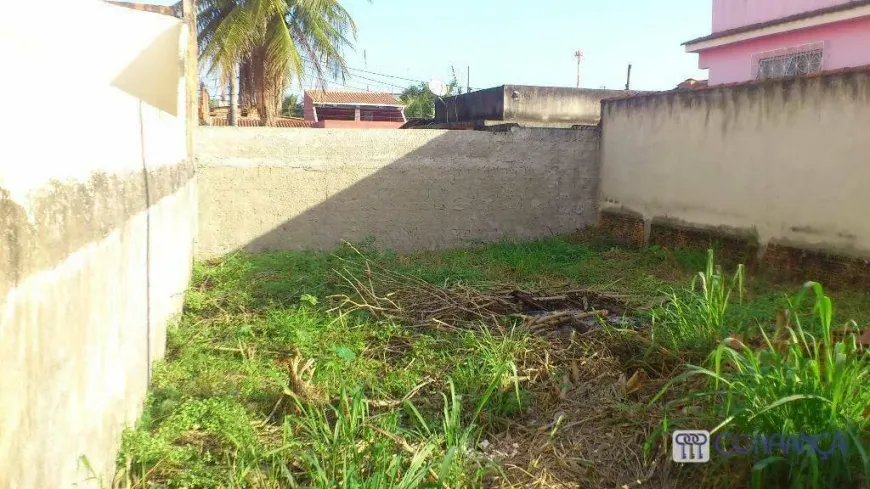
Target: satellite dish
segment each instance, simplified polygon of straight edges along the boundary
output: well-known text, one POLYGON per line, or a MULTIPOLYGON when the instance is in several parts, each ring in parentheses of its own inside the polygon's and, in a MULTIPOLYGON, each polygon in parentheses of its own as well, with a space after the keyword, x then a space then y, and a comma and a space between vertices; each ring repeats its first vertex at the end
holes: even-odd
POLYGON ((428 87, 431 92, 438 97, 442 97, 448 93, 447 85, 443 81, 433 79, 428 82, 428 87))

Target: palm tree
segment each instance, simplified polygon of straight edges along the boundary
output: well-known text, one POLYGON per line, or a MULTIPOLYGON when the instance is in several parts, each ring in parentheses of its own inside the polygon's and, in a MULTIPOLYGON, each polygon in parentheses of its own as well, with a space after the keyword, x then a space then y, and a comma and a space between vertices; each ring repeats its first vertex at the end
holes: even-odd
POLYGON ((335 0, 198 0, 198 40, 200 47, 200 57, 211 73, 218 73, 225 83, 229 81, 238 68, 240 102, 256 107, 262 125, 272 125, 279 112, 285 89, 294 78, 301 81, 308 66, 321 81, 329 72, 335 77, 346 75, 347 70, 342 51, 356 38, 356 27, 348 12, 335 0))

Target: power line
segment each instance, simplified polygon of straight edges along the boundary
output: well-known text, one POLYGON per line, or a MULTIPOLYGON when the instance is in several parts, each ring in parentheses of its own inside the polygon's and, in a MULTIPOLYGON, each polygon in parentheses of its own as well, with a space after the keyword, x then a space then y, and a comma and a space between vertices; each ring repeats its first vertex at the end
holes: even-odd
MULTIPOLYGON (((359 75, 350 73, 348 76, 348 79, 353 80, 363 80, 387 87, 401 90, 405 90, 408 86, 394 84, 380 80, 359 75)), ((311 75, 318 76, 317 73, 306 73, 306 75, 311 75)), ((304 60, 308 63, 313 64, 310 60, 304 60)))
MULTIPOLYGON (((426 81, 418 79, 413 79, 387 74, 375 72, 359 68, 351 67, 346 65, 345 69, 352 71, 356 71, 368 74, 390 78, 417 83, 426 83, 426 81)), ((317 62, 307 57, 303 56, 303 60, 316 64, 317 62)))
MULTIPOLYGON (((309 65, 304 73, 305 76, 321 80, 323 84, 337 86, 348 89, 367 92, 372 92, 371 89, 343 83, 334 80, 324 79, 314 68, 317 63, 303 55, 302 60, 309 65)), ((384 81, 358 75, 350 74, 349 78, 363 80, 387 87, 403 90, 409 87, 394 84, 384 81)), ((348 70, 353 70, 378 76, 418 83, 425 83, 424 81, 370 71, 352 67, 347 67, 348 70)), ((207 85, 217 94, 223 89, 222 85, 217 79, 207 80, 207 85)), ((306 90, 304 82, 300 87, 302 91, 306 90)), ((225 97, 213 97, 221 100, 225 97)), ((315 89, 313 82, 312 89, 315 89)))
MULTIPOLYGON (((390 74, 380 73, 360 68, 352 67, 347 66, 346 70, 382 77, 416 83, 427 83, 419 79, 413 79, 390 74)), ((352 73, 348 73, 350 79, 354 79, 363 80, 393 89, 404 90, 409 87, 373 78, 368 77, 352 73)), ((328 80, 324 78, 325 83, 331 84, 363 91, 371 92, 373 90, 328 80)), ((318 63, 310 58, 303 55, 302 60, 313 68, 317 67, 318 63)), ((306 71, 305 75, 320 79, 324 79, 315 68, 314 72, 306 71)), ((221 85, 217 80, 213 80, 215 90, 221 85)))
MULTIPOLYGON (((326 80, 323 81, 328 85, 334 85, 339 86, 344 88, 348 88, 360 91, 371 92, 372 90, 342 83, 336 81, 333 82, 326 80)), ((305 75, 316 76, 316 73, 307 73, 305 75)), ((305 91, 305 87, 301 87, 304 91, 305 91)), ((314 89, 314 87, 311 88, 314 89)))
POLYGON ((384 74, 351 67, 346 68, 348 69, 374 75, 380 76, 412 82, 417 83, 427 83, 423 80, 406 78, 393 75, 384 74))
POLYGON ((352 74, 350 74, 348 79, 355 80, 363 80, 371 82, 388 87, 397 88, 401 90, 408 88, 407 86, 402 86, 389 83, 374 79, 352 74))
POLYGON ((352 79, 357 79, 369 81, 385 86, 393 88, 397 88, 401 90, 404 90, 408 88, 408 86, 403 86, 392 84, 378 80, 356 75, 351 74, 350 77, 352 79))

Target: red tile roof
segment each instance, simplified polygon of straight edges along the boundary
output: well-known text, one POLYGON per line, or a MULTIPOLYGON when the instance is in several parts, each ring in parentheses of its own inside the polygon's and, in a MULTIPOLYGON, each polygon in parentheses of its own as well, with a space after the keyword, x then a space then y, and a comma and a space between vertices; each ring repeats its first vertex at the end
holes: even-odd
POLYGON ((308 128, 315 127, 315 122, 311 121, 307 121, 303 119, 291 118, 280 118, 275 122, 276 127, 295 128, 308 128))
MULTIPOLYGON (((309 128, 316 127, 314 122, 306 121, 302 119, 294 118, 282 118, 277 119, 273 127, 294 128, 309 128)), ((238 125, 240 127, 260 127, 260 120, 257 118, 239 118, 238 125)), ((227 119, 223 118, 216 118, 212 120, 211 126, 215 126, 224 127, 229 126, 227 119)))
POLYGON ((305 91, 305 95, 311 97, 315 104, 343 104, 352 105, 356 104, 371 105, 402 106, 404 105, 394 94, 383 92, 368 92, 336 91, 311 90, 305 91))
POLYGON ((804 12, 781 18, 749 25, 734 28, 713 33, 707 36, 697 38, 683 43, 684 46, 701 42, 720 38, 773 26, 805 19, 821 15, 854 9, 855 8, 870 5, 870 0, 852 0, 850 2, 820 9, 804 12))

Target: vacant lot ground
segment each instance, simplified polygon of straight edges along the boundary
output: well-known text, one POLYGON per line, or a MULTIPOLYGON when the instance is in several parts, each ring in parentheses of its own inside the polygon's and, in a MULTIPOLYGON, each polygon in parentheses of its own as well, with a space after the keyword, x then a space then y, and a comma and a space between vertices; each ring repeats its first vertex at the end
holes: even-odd
MULTIPOLYGON (((170 335, 167 359, 155 368, 151 393, 140 426, 126 433, 116 484, 125 487, 221 488, 336 487, 724 487, 749 484, 752 466, 764 456, 690 467, 671 463, 667 438, 658 435, 679 426, 710 429, 731 415, 736 429, 748 433, 771 428, 779 432, 840 428, 856 435, 850 442, 861 448, 866 431, 864 408, 855 407, 867 400, 866 358, 857 339, 868 313, 868 293, 842 290, 833 295, 837 308, 827 330, 811 296, 802 305, 791 302, 801 285, 768 283, 759 273, 708 270, 705 250, 630 249, 587 235, 402 256, 360 245, 326 253, 305 252, 238 254, 197 266, 184 317, 170 335), (839 353, 854 383, 833 385, 825 370, 825 354, 839 353), (784 355, 751 381, 734 377, 751 370, 758 352, 784 355), (804 329, 815 338, 830 337, 829 350, 797 345, 804 329), (710 373, 683 378, 687 363, 710 367, 710 373), (838 395, 851 396, 846 408, 825 405, 838 395), (792 373, 765 385, 766 374, 776 378, 779 367, 792 373), (849 318, 860 320, 848 329, 830 329, 849 318), (792 342, 782 339, 785 331, 797 331, 792 342), (809 365, 791 358, 804 351, 809 365), (802 384, 785 379, 806 374, 802 384), (716 350, 725 361, 707 359, 716 350), (733 389, 712 385, 714 377, 733 389), (770 417, 772 425, 753 425, 770 417)), ((865 476, 856 451, 834 465, 794 469, 791 457, 756 470, 755 477, 777 484, 800 478, 817 487, 865 476)))

